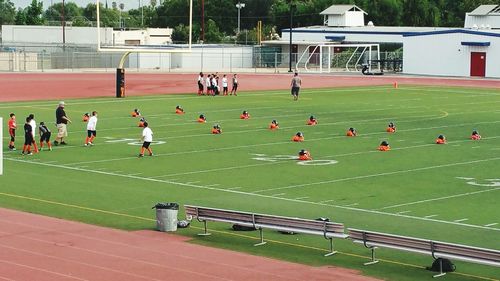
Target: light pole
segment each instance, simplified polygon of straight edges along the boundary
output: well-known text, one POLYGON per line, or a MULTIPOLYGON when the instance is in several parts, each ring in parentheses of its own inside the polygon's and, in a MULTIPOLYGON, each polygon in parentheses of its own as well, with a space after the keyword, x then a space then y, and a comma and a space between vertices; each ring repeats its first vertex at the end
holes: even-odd
POLYGON ((240 31, 240 10, 245 7, 245 3, 241 3, 238 1, 237 5, 236 3, 236 7, 238 10, 238 27, 237 32, 239 35, 240 31))
POLYGON ((288 0, 290 1, 290 8, 289 6, 290 12, 290 16, 289 14, 290 19, 289 36, 289 71, 287 72, 293 72, 292 69, 292 37, 293 31, 292 33, 293 21, 293 10, 295 7, 295 6, 292 0, 288 0))
POLYGON ((63 35, 62 33, 63 41, 63 48, 65 48, 65 15, 64 11, 65 7, 65 0, 62 0, 62 13, 61 11, 62 17, 62 29, 63 35))

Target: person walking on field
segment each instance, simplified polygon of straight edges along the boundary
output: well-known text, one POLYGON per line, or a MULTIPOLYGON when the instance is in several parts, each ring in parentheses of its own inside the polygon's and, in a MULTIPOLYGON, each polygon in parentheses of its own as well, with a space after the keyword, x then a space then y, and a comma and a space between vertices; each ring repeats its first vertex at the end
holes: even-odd
POLYGON ((64 101, 60 101, 58 107, 56 110, 56 124, 58 131, 57 136, 54 142, 54 145, 57 146, 60 144, 62 145, 66 145, 66 143, 63 139, 68 135, 67 130, 67 124, 72 122, 67 116, 64 110, 65 105, 64 101))
POLYGON ((233 95, 233 92, 236 97, 237 95, 238 85, 238 81, 237 74, 234 74, 233 78, 232 79, 232 89, 230 93, 230 95, 233 95))
POLYGON ((92 146, 93 144, 93 142, 96 136, 96 127, 98 119, 97 118, 97 112, 93 110, 92 115, 88 121, 87 126, 87 135, 84 146, 92 146))
POLYGON ((144 122, 144 128, 142 134, 141 141, 143 141, 143 144, 140 151, 139 157, 143 157, 144 155, 144 151, 146 150, 148 151, 150 156, 153 156, 153 154, 152 150, 150 146, 153 140, 153 134, 152 130, 148 127, 148 122, 144 122))
POLYGON ((300 89, 301 85, 301 78, 299 77, 297 72, 295 72, 294 76, 291 81, 291 93, 294 99, 294 101, 297 101, 298 99, 300 89))

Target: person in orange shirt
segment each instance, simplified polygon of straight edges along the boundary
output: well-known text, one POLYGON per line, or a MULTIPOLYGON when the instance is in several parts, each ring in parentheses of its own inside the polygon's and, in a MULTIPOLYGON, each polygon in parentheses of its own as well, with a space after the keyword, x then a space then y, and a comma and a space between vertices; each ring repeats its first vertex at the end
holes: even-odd
POLYGON ((84 114, 82 118, 82 122, 88 122, 89 118, 90 118, 89 113, 84 113, 84 114))
POLYGON ((395 133, 396 131, 396 127, 394 123, 392 122, 391 121, 388 125, 387 129, 385 130, 389 133, 395 133))
POLYGON ((197 121, 200 123, 206 123, 206 117, 202 114, 201 114, 198 119, 197 121))
POLYGON ((222 132, 220 125, 217 124, 213 126, 212 131, 211 129, 212 134, 221 134, 222 132))
POLYGON ((439 135, 436 140, 436 144, 446 144, 446 137, 443 135, 439 135))
POLYGON ((317 125, 318 123, 316 118, 315 118, 312 114, 307 122, 307 125, 312 125, 310 126, 314 125, 317 125))
POLYGON ((137 117, 141 116, 141 114, 139 110, 138 109, 134 109, 134 110, 131 114, 132 117, 137 117))
POLYGON ((183 114, 185 113, 182 107, 178 105, 177 104, 175 111, 176 114, 183 114))
POLYGON ((304 141, 304 136, 302 132, 298 132, 294 135, 296 136, 293 136, 292 141, 296 142, 300 142, 304 141))
POLYGON ((311 160, 312 160, 312 158, 310 154, 311 153, 307 151, 303 149, 299 151, 298 156, 298 160, 304 161, 311 160))
POLYGON ((351 127, 352 128, 349 128, 346 134, 346 136, 350 137, 354 137, 357 136, 357 132, 356 129, 351 127))
POLYGON ((378 148, 379 151, 388 151, 390 150, 390 146, 388 142, 386 141, 382 141, 379 147, 378 148))
POLYGON ((481 139, 481 135, 479 134, 477 130, 473 130, 471 137, 472 140, 479 140, 481 139))
POLYGON ((249 113, 246 111, 242 111, 244 112, 240 115, 240 119, 249 119, 250 117, 249 113))
POLYGON ((145 124, 146 120, 143 116, 138 123, 138 127, 144 127, 144 122, 145 124))
POLYGON ((271 125, 270 123, 269 129, 274 130, 279 129, 279 125, 277 121, 278 120, 272 120, 271 125))
POLYGON ((8 128, 10 137, 10 141, 8 146, 9 150, 13 151, 16 150, 15 145, 15 132, 17 127, 15 114, 14 113, 10 113, 10 118, 8 121, 8 128))

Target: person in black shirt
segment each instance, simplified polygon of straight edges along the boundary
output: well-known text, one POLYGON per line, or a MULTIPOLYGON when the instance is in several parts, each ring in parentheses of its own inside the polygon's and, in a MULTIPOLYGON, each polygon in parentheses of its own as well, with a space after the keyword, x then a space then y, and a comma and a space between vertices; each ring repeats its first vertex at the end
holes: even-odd
POLYGON ((52 151, 51 142, 50 143, 51 132, 44 122, 40 122, 39 128, 40 140, 40 151, 43 147, 44 142, 46 142, 48 147, 48 151, 52 151))
POLYGON ((70 119, 66 116, 66 114, 64 110, 65 104, 63 101, 61 101, 56 111, 56 123, 58 131, 58 133, 54 143, 56 146, 60 144, 62 145, 66 145, 66 144, 63 139, 63 138, 67 136, 67 126, 68 122, 72 123, 70 119))
POLYGON ((33 129, 31 125, 30 124, 31 119, 28 117, 26 118, 26 122, 24 125, 25 140, 22 153, 23 155, 27 154, 28 155, 32 155, 31 148, 31 146, 34 140, 32 131, 33 129))

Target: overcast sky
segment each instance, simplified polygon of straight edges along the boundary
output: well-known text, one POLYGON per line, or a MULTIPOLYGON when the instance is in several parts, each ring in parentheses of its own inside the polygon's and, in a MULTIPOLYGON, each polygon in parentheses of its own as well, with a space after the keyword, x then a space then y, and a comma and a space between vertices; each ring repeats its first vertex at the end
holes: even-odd
MULTIPOLYGON (((125 3, 125 10, 133 9, 137 9, 141 0, 108 0, 108 5, 111 6, 111 2, 115 1, 118 3, 125 3)), ((11 0, 17 8, 25 8, 31 4, 32 0, 11 0)), ((65 0, 65 3, 72 2, 76 3, 79 6, 83 7, 87 6, 87 4, 96 2, 96 0, 65 0)), ((51 4, 60 3, 63 1, 61 0, 43 0, 43 6, 44 10, 48 8, 51 4)), ((142 0, 143 5, 149 5, 150 0, 142 0)), ((106 0, 98 0, 104 4, 106 0)), ((158 4, 161 1, 157 1, 158 4)))

